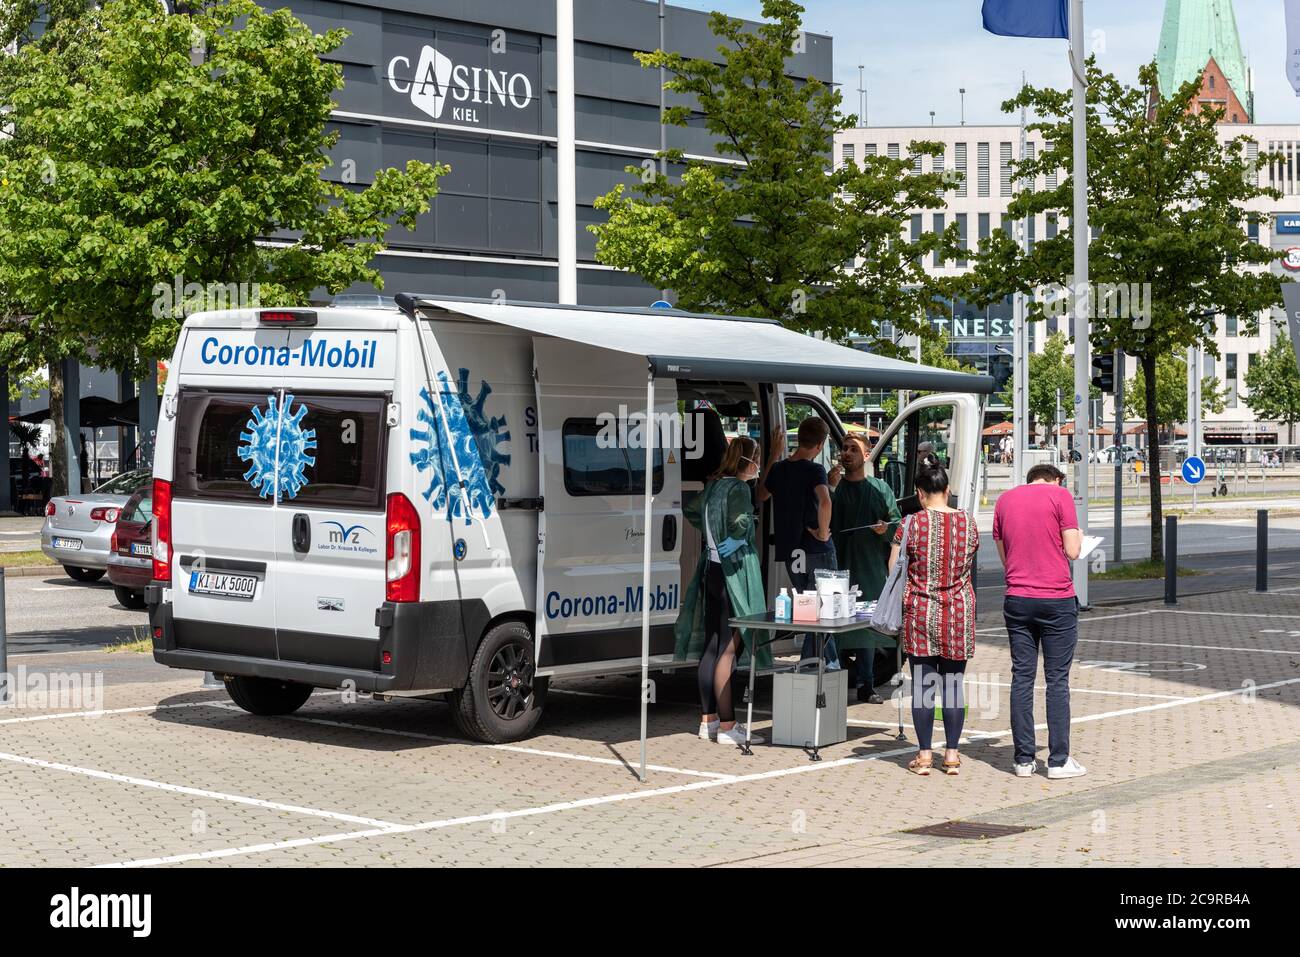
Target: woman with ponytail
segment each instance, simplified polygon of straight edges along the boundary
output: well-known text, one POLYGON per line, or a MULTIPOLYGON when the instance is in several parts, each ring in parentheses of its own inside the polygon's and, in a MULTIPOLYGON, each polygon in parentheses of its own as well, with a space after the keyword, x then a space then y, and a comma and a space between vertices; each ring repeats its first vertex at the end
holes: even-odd
POLYGON ((958 747, 965 716, 963 680, 966 663, 974 654, 976 604, 971 576, 979 543, 979 534, 974 517, 949 505, 949 479, 945 468, 931 451, 922 456, 914 481, 922 510, 908 517, 895 535, 889 565, 897 560, 901 545, 906 540, 908 571, 903 596, 903 648, 911 663, 913 696, 912 714, 918 742, 918 755, 908 766, 909 770, 924 777, 930 773, 933 759, 931 748, 936 705, 941 706, 946 743, 943 771, 949 775, 957 775, 961 764, 958 747))
MULTIPOLYGON (((750 636, 727 627, 728 618, 759 614, 765 610, 766 602, 755 535, 756 526, 753 498, 749 484, 760 474, 758 444, 746 435, 731 440, 719 466, 702 491, 683 510, 684 517, 702 533, 704 546, 693 578, 687 589, 676 626, 676 659, 699 658, 699 686, 702 708, 699 738, 732 745, 744 745, 747 728, 735 721, 731 682, 742 640, 753 659, 755 652, 750 636)), ((770 651, 763 648, 758 666, 770 667, 770 651)), ((759 735, 749 734, 750 742, 763 743, 759 735)))

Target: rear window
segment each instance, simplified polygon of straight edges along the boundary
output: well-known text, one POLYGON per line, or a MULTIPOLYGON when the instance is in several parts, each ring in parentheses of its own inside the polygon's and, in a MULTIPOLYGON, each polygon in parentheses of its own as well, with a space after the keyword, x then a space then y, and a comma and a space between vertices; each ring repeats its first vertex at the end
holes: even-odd
POLYGON ((151 481, 151 474, 149 470, 133 470, 116 476, 92 491, 96 493, 115 494, 132 494, 151 481))
MULTIPOLYGON (((607 441, 606 430, 597 420, 569 419, 563 425, 563 461, 566 492, 572 496, 621 495, 643 495, 645 488, 645 449, 626 449, 607 441)), ((662 450, 657 444, 654 450, 654 494, 662 490, 664 479, 662 450)))
POLYGON ((145 494, 129 500, 120 516, 119 521, 144 524, 152 521, 152 501, 151 494, 145 494))
POLYGON ((174 491, 175 496, 270 503, 277 486, 281 504, 315 508, 381 509, 383 505, 386 430, 384 396, 291 393, 292 401, 281 417, 277 415, 286 397, 276 393, 181 391, 176 420, 174 491))

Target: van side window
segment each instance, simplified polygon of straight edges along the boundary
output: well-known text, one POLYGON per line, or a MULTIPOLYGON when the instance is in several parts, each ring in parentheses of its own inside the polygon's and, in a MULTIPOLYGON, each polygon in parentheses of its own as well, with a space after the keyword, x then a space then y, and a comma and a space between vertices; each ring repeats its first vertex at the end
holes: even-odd
MULTIPOLYGON (((622 495, 645 495, 645 448, 625 448, 607 441, 607 428, 593 419, 568 419, 562 428, 564 478, 566 490, 570 496, 622 495)), ((664 482, 662 447, 656 445, 654 451, 654 493, 661 492, 664 482)))

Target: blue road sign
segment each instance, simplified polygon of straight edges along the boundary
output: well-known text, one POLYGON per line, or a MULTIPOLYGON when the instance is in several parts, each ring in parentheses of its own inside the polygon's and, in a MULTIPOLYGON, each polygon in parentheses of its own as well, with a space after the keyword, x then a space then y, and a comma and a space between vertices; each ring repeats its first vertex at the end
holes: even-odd
POLYGON ((1188 485, 1197 485, 1204 479, 1206 472, 1205 462, 1197 456, 1190 456, 1182 462, 1182 478, 1188 485))
POLYGON ((670 303, 664 300, 658 300, 651 304, 651 308, 672 309, 673 307, 670 303))

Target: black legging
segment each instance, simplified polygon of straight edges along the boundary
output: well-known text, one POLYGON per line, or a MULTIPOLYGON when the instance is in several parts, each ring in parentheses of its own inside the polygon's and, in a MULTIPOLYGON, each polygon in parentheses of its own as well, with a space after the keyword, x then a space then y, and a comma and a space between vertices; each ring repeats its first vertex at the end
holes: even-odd
POLYGON ((931 749, 934 726, 934 710, 937 704, 941 706, 947 748, 954 751, 958 748, 965 717, 963 685, 966 662, 937 657, 913 657, 912 661, 912 716, 919 749, 923 751, 931 749))
POLYGON ((723 572, 720 564, 706 560, 704 624, 705 639, 698 672, 698 683, 703 714, 718 714, 720 722, 731 722, 735 719, 730 680, 726 681, 721 688, 715 687, 715 673, 718 661, 732 640, 732 632, 725 622, 731 617, 723 572))

